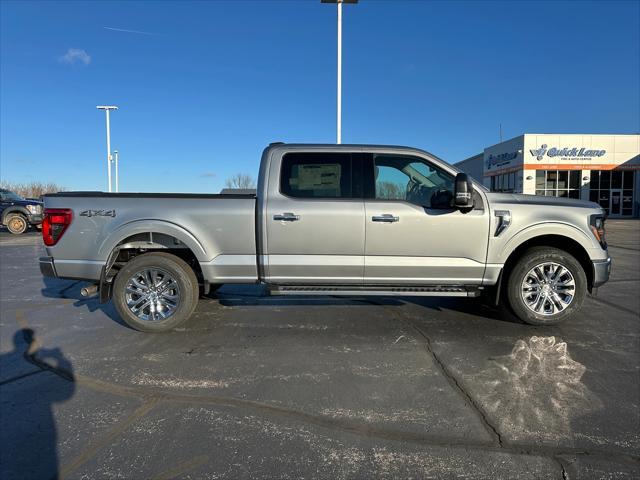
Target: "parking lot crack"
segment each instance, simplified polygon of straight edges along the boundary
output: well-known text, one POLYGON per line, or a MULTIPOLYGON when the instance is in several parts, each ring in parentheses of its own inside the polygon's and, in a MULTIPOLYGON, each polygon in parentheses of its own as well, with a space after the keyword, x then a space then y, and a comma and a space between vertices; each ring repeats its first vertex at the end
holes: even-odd
POLYGON ((401 314, 397 313, 395 309, 391 309, 383 303, 373 300, 365 299, 367 300, 358 300, 364 303, 368 303, 374 305, 381 306, 389 311, 397 318, 417 333, 422 340, 425 348, 447 381, 460 395, 472 411, 475 412, 485 429, 492 438, 494 443, 501 448, 505 446, 503 442, 502 436, 497 427, 492 423, 484 410, 479 404, 466 390, 456 377, 435 352, 432 346, 431 340, 427 334, 423 331, 410 319, 401 314))
POLYGON ((502 436, 498 429, 489 419, 485 411, 471 395, 469 394, 461 383, 434 351, 429 337, 418 327, 410 321, 407 321, 413 330, 424 340, 425 347, 444 376, 450 384, 463 397, 465 401, 477 414, 485 428, 499 446, 504 447, 502 436))

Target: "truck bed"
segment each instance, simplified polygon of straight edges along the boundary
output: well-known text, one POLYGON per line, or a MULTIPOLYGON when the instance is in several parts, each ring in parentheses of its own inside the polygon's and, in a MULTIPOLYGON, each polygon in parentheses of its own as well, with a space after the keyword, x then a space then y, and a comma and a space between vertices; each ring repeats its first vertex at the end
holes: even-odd
POLYGON ((160 239, 171 248, 189 248, 198 260, 205 275, 228 277, 238 276, 247 281, 257 277, 255 227, 255 195, 245 194, 125 193, 84 192, 63 192, 44 196, 45 208, 67 208, 73 211, 73 221, 57 244, 46 248, 48 255, 55 258, 57 272, 59 276, 93 279, 98 278, 102 267, 115 247, 133 241, 147 241, 156 243, 160 239), (152 232, 156 237, 148 240, 148 232, 152 232))

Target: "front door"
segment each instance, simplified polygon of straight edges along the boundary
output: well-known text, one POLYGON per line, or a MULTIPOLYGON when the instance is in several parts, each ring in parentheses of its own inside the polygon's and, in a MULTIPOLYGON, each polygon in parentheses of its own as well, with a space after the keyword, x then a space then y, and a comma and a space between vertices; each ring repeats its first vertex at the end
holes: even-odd
POLYGON ((609 211, 612 216, 616 215, 621 215, 622 193, 622 189, 611 189, 610 194, 610 206, 609 211))
POLYGON ((357 154, 332 152, 302 153, 293 152, 284 155, 280 162, 273 162, 269 177, 278 178, 280 182, 269 182, 274 186, 269 192, 266 208, 265 228, 267 236, 264 249, 268 253, 263 260, 265 267, 265 277, 268 282, 276 284, 362 284, 364 272, 364 203, 361 190, 361 161, 357 154))
POLYGON ((467 213, 449 207, 454 185, 454 177, 425 159, 418 156, 375 154, 373 158, 373 173, 370 182, 375 184, 365 199, 365 284, 460 285, 477 285, 482 283, 485 266, 489 226, 488 211, 480 206, 467 213))

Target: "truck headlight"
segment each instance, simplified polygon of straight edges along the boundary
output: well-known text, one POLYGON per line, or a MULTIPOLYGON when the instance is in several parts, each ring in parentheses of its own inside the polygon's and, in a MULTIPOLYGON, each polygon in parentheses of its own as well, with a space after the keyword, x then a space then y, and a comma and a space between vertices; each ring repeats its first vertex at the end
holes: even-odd
POLYGON ((35 214, 40 213, 39 210, 39 205, 27 205, 26 207, 28 211, 32 214, 35 214))
POLYGON ((599 242, 603 249, 607 249, 607 245, 605 237, 605 216, 601 214, 595 214, 590 216, 589 226, 594 236, 599 242))

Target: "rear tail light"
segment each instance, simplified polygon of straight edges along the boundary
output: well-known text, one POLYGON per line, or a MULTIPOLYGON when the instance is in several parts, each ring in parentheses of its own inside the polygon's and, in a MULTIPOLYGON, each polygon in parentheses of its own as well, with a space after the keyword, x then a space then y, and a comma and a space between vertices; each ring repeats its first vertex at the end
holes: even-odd
POLYGON ((42 232, 44 244, 47 246, 52 246, 56 244, 62 236, 67 228, 71 224, 73 217, 72 209, 58 209, 48 208, 44 210, 44 216, 42 226, 42 232))

